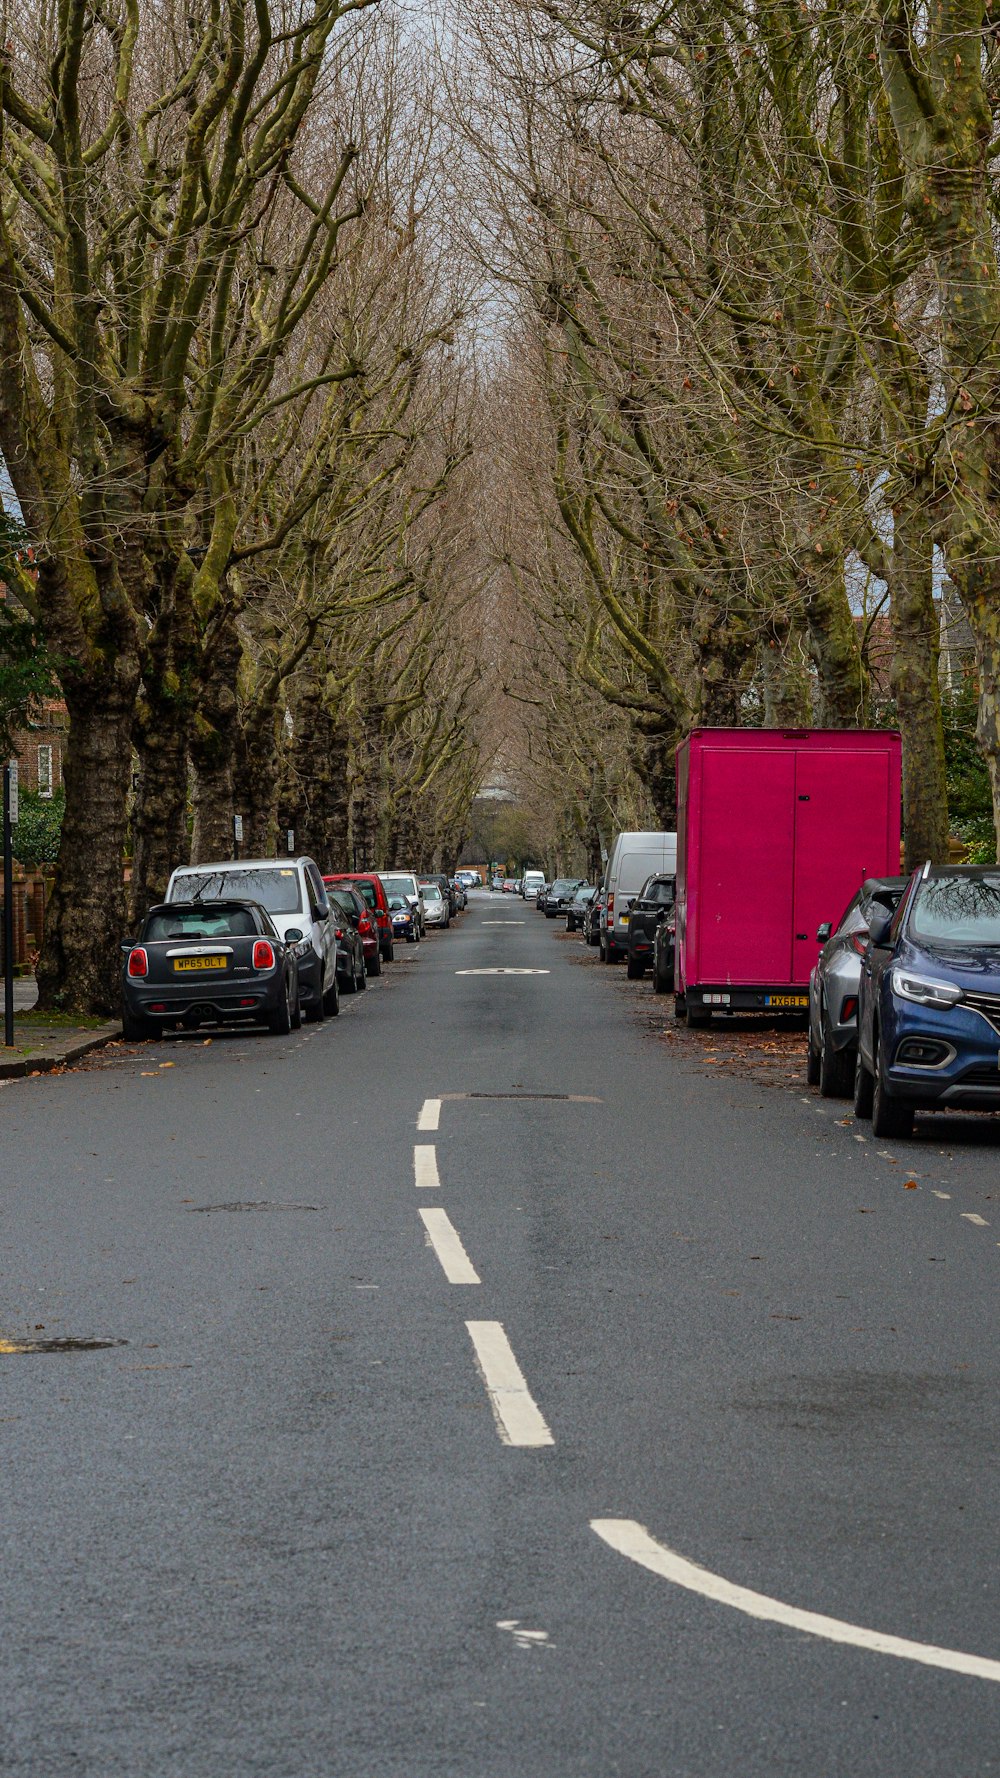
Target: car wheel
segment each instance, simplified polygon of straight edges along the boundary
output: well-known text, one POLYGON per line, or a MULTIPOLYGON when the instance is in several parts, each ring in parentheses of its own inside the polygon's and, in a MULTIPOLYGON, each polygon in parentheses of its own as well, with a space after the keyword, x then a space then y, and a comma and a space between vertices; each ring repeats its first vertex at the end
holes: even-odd
POLYGON ((362 960, 360 971, 358 971, 355 978, 356 982, 356 991, 364 991, 367 987, 367 970, 363 958, 362 960))
POLYGON ((140 1016, 132 1015, 126 1011, 122 1017, 123 1037, 125 1041, 136 1042, 161 1037, 163 1028, 160 1022, 140 1016))
POLYGON ((627 978, 631 980, 642 979, 645 973, 645 965, 630 955, 627 960, 627 965, 626 970, 627 978))
POLYGON ((820 1081, 820 1056, 814 1046, 811 1023, 810 1024, 808 1034, 806 1064, 806 1076, 807 1084, 814 1087, 818 1086, 820 1081))
POLYGON ((291 1025, 293 1030, 300 1030, 302 1023, 302 1007, 297 985, 296 989, 294 1003, 291 1018, 291 1025))
POLYGON ((279 1006, 268 1012, 267 1017, 267 1028, 270 1034, 277 1035, 287 1035, 292 1029, 292 1016, 290 1000, 290 983, 286 980, 284 986, 284 991, 279 1006))
POLYGON ((366 964, 366 974, 371 977, 375 977, 380 976, 382 969, 382 956, 380 951, 376 951, 376 953, 366 964))
POLYGON ((854 1056, 851 1048, 838 1052, 832 1046, 825 1012, 821 1007, 821 1038, 818 1074, 818 1083, 821 1096, 825 1098, 848 1098, 853 1090, 854 1072, 854 1056))
POLYGON ((663 969, 658 954, 654 959, 653 986, 656 993, 663 994, 668 993, 672 985, 672 980, 663 969))
POLYGON ((880 1051, 876 1053, 876 1069, 873 1083, 872 1102, 872 1134, 880 1138, 908 1138, 912 1136, 914 1124, 914 1110, 912 1105, 892 1094, 884 1079, 884 1073, 880 1051))
POLYGON ((855 1117, 867 1120, 872 1117, 874 1086, 874 1081, 863 1060, 859 1044, 855 1058, 854 1090, 853 1099, 855 1117))

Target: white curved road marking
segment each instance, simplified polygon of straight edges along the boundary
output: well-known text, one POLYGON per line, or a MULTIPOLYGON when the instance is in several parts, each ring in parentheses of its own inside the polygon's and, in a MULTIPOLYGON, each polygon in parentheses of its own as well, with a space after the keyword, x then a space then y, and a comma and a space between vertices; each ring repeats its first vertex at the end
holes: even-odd
POLYGON ((656 1541, 644 1527, 634 1521, 622 1519, 595 1519, 589 1523, 598 1536, 617 1552, 675 1584, 758 1619, 774 1622, 827 1640, 995 1682, 1000 1682, 1000 1661, 951 1650, 874 1631, 787 1604, 735 1584, 682 1557, 656 1541))
POLYGON ((466 1326, 473 1343, 479 1368, 488 1394, 501 1441, 512 1446, 542 1447, 554 1445, 554 1437, 530 1394, 502 1324, 496 1321, 467 1321, 466 1326))
POLYGON ((458 970, 454 973, 458 976, 488 976, 495 975, 518 976, 526 976, 549 975, 550 971, 546 969, 537 969, 522 967, 484 967, 458 970))
POLYGON ((453 1284, 479 1284, 481 1281, 468 1256, 457 1232, 444 1209, 439 1208, 427 1209, 421 1208, 419 1214, 425 1226, 429 1242, 435 1253, 449 1282, 453 1284))

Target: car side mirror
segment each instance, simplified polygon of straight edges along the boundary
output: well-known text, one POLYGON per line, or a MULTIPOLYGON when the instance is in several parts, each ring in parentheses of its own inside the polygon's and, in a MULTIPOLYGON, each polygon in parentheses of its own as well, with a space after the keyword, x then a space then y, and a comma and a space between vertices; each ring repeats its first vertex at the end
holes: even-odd
POLYGON ((876 947, 884 946, 889 936, 893 916, 887 912, 880 911, 873 915, 869 924, 869 938, 872 945, 876 947))
POLYGON ((817 928, 816 939, 819 944, 825 944, 830 938, 832 934, 832 923, 828 922, 824 922, 817 928))
POLYGON ((301 942, 304 936, 302 930, 296 927, 288 928, 285 934, 285 942, 293 944, 301 942))

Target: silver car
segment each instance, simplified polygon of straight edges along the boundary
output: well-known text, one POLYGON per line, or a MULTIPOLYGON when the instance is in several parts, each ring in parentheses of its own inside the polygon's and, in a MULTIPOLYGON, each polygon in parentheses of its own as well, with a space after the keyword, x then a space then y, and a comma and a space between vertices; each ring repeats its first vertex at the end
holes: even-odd
POLYGON ((440 886, 435 882, 421 882, 419 886, 423 903, 426 928, 435 927, 447 928, 450 923, 450 910, 449 903, 443 895, 440 886))
POLYGON ((810 976, 807 1081, 819 1087, 822 1096, 848 1098, 853 1094, 857 1038, 857 1012, 862 960, 867 944, 870 921, 875 911, 894 911, 909 880, 908 877, 867 879, 852 899, 835 928, 826 922, 817 929, 817 940, 824 946, 810 976))

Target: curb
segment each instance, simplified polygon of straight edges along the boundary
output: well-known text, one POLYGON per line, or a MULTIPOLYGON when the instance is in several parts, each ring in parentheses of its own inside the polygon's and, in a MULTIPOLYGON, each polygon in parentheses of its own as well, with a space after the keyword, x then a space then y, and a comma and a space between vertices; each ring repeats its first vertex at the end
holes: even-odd
POLYGON ((70 1042, 58 1050, 54 1048, 16 1061, 0 1061, 0 1080, 18 1079, 49 1072, 79 1059, 93 1051, 102 1048, 111 1042, 122 1039, 121 1025, 115 1022, 91 1033, 87 1037, 75 1042, 70 1042))

